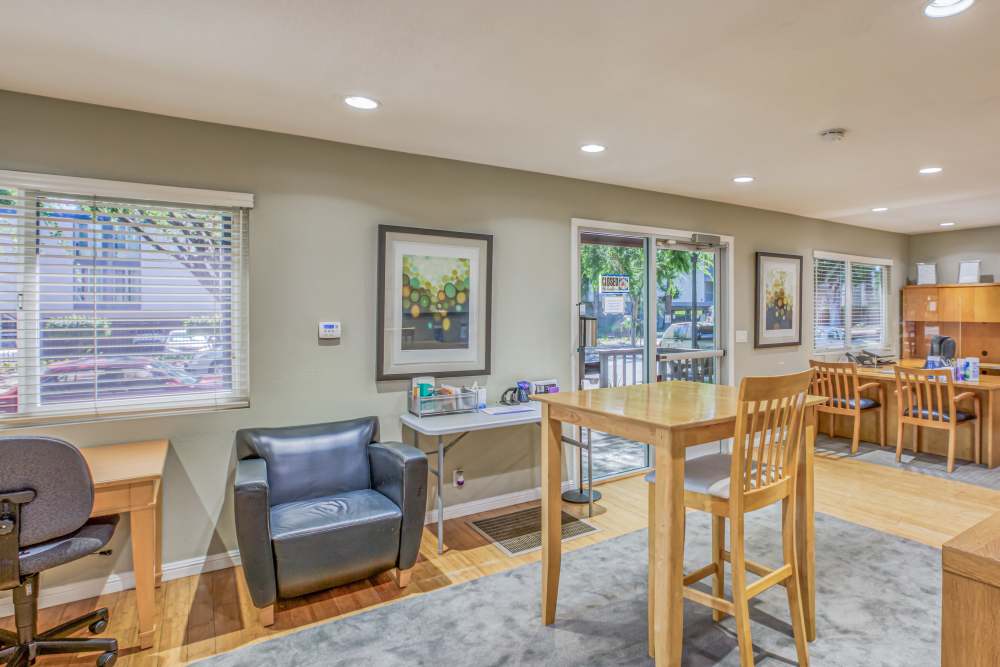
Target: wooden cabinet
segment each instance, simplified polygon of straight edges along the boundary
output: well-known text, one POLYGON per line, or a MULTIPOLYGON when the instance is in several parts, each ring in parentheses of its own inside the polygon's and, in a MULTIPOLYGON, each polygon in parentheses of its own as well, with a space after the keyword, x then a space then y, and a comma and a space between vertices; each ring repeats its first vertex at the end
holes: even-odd
POLYGON ((939 288, 937 292, 938 296, 938 321, 945 322, 970 322, 975 321, 975 288, 950 286, 939 288))
POLYGON ((972 321, 983 323, 1000 323, 1000 285, 989 285, 991 286, 972 287, 974 305, 973 310, 972 321))
POLYGON ((903 305, 903 319, 907 321, 938 321, 938 286, 909 286, 904 288, 903 305))
POLYGON ((920 358, 928 355, 930 342, 934 335, 949 336, 956 341, 958 357, 976 356, 983 362, 1000 362, 1000 284, 961 285, 948 284, 932 286, 908 286, 903 289, 902 302, 902 332, 903 344, 901 351, 903 358, 920 358))
POLYGON ((1000 514, 996 514, 942 545, 943 584, 942 589, 942 624, 941 661, 942 667, 994 667, 1000 664, 1000 610, 1000 514))

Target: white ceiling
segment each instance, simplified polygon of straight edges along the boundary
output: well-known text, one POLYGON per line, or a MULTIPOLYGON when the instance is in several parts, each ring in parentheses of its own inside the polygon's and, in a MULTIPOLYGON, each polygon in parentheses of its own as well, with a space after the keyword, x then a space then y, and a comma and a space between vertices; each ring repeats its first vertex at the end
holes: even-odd
POLYGON ((923 0, 543 0, 371 0, 173 0, 153 3, 130 0, 7 0, 2 11, 6 29, 0 41, 0 88, 151 112, 574 177, 717 200, 909 233, 939 230, 939 221, 956 220, 956 229, 1000 223, 1000 2, 981 0, 964 15, 935 21, 922 16, 923 0), (376 113, 351 110, 340 101, 347 94, 372 95, 384 104, 376 113), (850 131, 843 143, 821 142, 818 131, 840 125, 850 131), (577 147, 590 141, 608 145, 604 154, 584 155, 577 147), (927 164, 944 166, 943 174, 921 177, 916 171, 927 164), (738 174, 753 174, 758 181, 743 186, 730 182, 738 174), (888 213, 869 212, 875 206, 890 206, 888 213))

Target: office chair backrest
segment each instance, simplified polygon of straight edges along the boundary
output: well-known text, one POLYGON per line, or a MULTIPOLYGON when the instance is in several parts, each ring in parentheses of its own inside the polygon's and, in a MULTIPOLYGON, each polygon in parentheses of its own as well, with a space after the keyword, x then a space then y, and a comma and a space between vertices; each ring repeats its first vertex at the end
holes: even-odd
POLYGON ((21 548, 73 533, 86 523, 92 510, 94 496, 93 483, 89 468, 80 452, 72 445, 59 439, 43 437, 0 437, 0 494, 26 490, 35 491, 35 498, 21 506, 19 541, 21 548))
POLYGON ((946 359, 954 359, 956 356, 956 344, 954 339, 948 336, 936 335, 931 338, 929 354, 933 356, 940 356, 946 359))
POLYGON ((266 460, 270 505, 371 488, 371 476, 367 445, 379 439, 379 423, 375 416, 344 421, 291 427, 241 429, 236 433, 237 455, 240 460, 258 458, 266 460))

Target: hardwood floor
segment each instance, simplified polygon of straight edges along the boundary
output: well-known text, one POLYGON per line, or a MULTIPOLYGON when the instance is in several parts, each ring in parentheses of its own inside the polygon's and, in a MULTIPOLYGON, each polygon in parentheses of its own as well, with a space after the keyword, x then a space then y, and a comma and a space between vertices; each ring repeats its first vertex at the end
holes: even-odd
MULTIPOLYGON (((360 612, 398 599, 513 568, 540 559, 540 551, 509 558, 466 524, 470 519, 497 515, 512 507, 445 522, 446 553, 438 556, 433 526, 428 526, 410 587, 401 591, 387 573, 364 581, 279 604, 273 628, 260 626, 238 567, 166 582, 156 593, 161 622, 153 649, 138 651, 134 591, 128 591, 41 610, 40 627, 45 628, 97 606, 108 606, 112 616, 108 632, 120 640, 120 666, 174 666, 333 618, 360 612)), ((1000 492, 834 456, 816 455, 816 510, 936 547, 982 519, 1000 511, 1000 492)), ((602 529, 564 544, 567 552, 646 527, 646 487, 641 475, 603 484, 604 499, 596 506, 593 522, 602 529)), ((95 658, 70 656, 40 659, 38 665, 92 665, 95 658)), ((585 516, 586 506, 565 505, 566 511, 585 516)), ((10 627, 12 618, 0 621, 2 627, 10 627)))

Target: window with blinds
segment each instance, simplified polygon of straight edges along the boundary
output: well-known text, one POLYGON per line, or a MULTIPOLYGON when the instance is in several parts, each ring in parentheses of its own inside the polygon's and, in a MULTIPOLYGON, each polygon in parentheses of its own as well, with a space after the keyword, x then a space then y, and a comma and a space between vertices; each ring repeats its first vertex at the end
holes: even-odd
POLYGON ((95 195, 83 196, 5 184, 0 178, 0 426, 30 423, 245 406, 248 402, 248 356, 246 296, 247 208, 174 204, 95 195))
POLYGON ((817 251, 814 256, 813 306, 814 310, 814 348, 818 351, 868 347, 881 348, 889 346, 887 327, 888 310, 887 305, 891 260, 855 257, 817 251))

